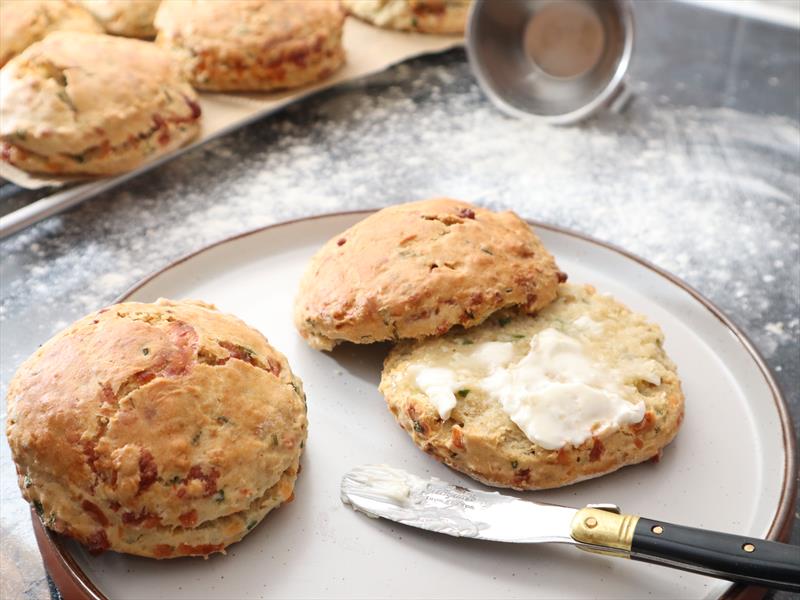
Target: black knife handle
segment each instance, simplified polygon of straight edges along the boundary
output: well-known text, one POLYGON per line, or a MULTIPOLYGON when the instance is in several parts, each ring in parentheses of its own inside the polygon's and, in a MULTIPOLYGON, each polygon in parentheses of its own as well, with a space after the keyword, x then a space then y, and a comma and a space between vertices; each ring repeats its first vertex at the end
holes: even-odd
POLYGON ((800 591, 800 547, 766 540, 699 529, 644 518, 640 518, 635 527, 630 550, 631 559, 650 562, 730 580, 792 591, 800 591))

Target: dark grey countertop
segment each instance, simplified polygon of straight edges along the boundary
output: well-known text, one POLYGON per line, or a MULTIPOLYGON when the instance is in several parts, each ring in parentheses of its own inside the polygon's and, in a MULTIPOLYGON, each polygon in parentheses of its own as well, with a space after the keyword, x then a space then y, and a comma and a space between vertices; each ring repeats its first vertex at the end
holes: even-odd
MULTIPOLYGON (((621 115, 604 114, 579 127, 555 128, 510 120, 492 108, 477 88, 461 50, 416 59, 375 76, 331 89, 191 152, 136 179, 0 243, 0 374, 3 396, 15 368, 42 342, 79 316, 109 303, 138 279, 201 246, 261 225, 320 213, 371 207, 436 195, 451 195, 496 209, 511 208, 523 216, 568 227, 625 247, 683 278, 720 307, 751 337, 782 387, 795 423, 800 422, 800 38, 794 30, 665 2, 636 3, 637 43, 630 79, 635 98, 621 115)), ((0 598, 44 598, 50 594, 34 542, 25 503, 20 499, 7 444, 0 445, 0 533, 0 598)), ((6 186, 0 189, 3 213, 42 195, 6 186)), ((791 542, 800 544, 800 527, 795 522, 791 542)))

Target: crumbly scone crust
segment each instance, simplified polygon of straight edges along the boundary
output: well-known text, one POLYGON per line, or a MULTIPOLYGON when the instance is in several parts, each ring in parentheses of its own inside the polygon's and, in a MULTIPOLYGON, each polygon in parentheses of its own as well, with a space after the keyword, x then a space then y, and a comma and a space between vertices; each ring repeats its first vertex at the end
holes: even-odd
POLYGON ((599 476, 629 465, 660 456, 661 451, 676 435, 684 415, 684 399, 675 365, 662 349, 663 335, 659 327, 610 298, 597 294, 592 286, 561 285, 558 299, 534 317, 500 312, 475 329, 454 331, 443 337, 414 342, 404 342, 395 347, 385 361, 380 387, 393 414, 418 447, 438 460, 488 485, 525 490, 552 488, 599 476), (573 320, 585 315, 602 324, 602 333, 589 341, 595 358, 611 366, 630 357, 655 360, 661 381, 660 386, 640 380, 628 382, 638 388, 637 397, 645 403, 645 417, 640 423, 602 432, 578 447, 568 445, 558 450, 548 450, 532 442, 503 411, 501 406, 478 389, 469 389, 464 398, 457 394, 457 404, 448 420, 443 421, 432 403, 407 377, 410 364, 425 364, 426 358, 444 351, 466 352, 471 345, 489 341, 513 342, 521 357, 528 347, 531 337, 545 328, 554 327, 570 334, 573 320))
POLYGON ((297 87, 329 77, 344 64, 345 56, 341 41, 345 14, 338 0, 233 0, 222 2, 215 0, 163 0, 156 17, 157 43, 171 50, 196 88, 213 91, 264 91, 297 87))
POLYGON ((72 0, 0 0, 0 67, 4 66, 10 59, 19 54, 29 46, 54 31, 76 31, 101 33, 104 28, 81 6, 72 0))
POLYGON ((116 35, 141 38, 151 38, 155 36, 154 18, 161 0, 81 0, 83 5, 103 26, 107 32, 116 35))
POLYGON ((479 324, 492 313, 507 306, 518 305, 526 312, 535 313, 555 299, 558 282, 566 278, 530 227, 512 212, 497 213, 457 200, 439 198, 391 206, 375 213, 329 241, 313 257, 303 276, 295 302, 295 323, 298 330, 313 348, 329 350, 342 341, 361 343, 440 335, 456 325, 469 327, 479 324))
POLYGON ((26 171, 59 174, 112 174, 127 171, 147 160, 185 144, 199 133, 201 112, 195 93, 167 52, 151 43, 107 35, 70 32, 55 32, 30 47, 0 70, 0 155, 2 159, 26 171))
POLYGON ((390 29, 436 34, 464 34, 471 0, 342 0, 350 14, 377 26, 390 29))
POLYGON ((161 300, 154 304, 124 303, 104 309, 78 321, 46 343, 21 366, 9 386, 7 432, 23 496, 34 505, 47 527, 78 539, 93 550, 111 549, 156 558, 211 554, 242 538, 269 510, 291 499, 307 428, 305 400, 300 380, 293 375, 284 356, 271 347, 262 335, 239 320, 202 303, 161 300))

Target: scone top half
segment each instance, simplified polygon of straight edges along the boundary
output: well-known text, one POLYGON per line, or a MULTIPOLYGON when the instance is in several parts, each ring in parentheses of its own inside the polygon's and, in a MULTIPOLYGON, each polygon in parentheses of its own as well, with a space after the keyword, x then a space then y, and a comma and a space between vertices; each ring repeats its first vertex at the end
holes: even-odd
POLYGON ((591 286, 560 285, 558 298, 536 316, 498 313, 476 328, 452 332, 442 337, 400 343, 386 359, 380 386, 392 413, 422 451, 486 484, 523 490, 553 488, 601 475, 657 456, 676 435, 684 414, 684 400, 675 365, 663 350, 663 334, 659 327, 608 296, 598 294, 591 286))
POLYGON ((290 499, 307 428, 305 400, 300 380, 293 375, 286 360, 262 335, 236 318, 201 303, 162 301, 153 304, 123 303, 81 319, 46 343, 20 367, 9 387, 7 433, 23 496, 33 504, 46 526, 82 541, 93 550, 109 549, 158 558, 211 554, 242 538, 272 508, 290 499))
POLYGON ((168 53, 151 43, 100 34, 69 32, 55 32, 31 46, 0 70, 0 140, 2 144, 2 158, 26 170, 51 173, 109 174, 131 169, 150 157, 180 146, 199 132, 200 109, 196 94, 168 53))
POLYGON ((530 227, 512 212, 497 213, 452 199, 438 198, 388 207, 375 213, 329 241, 313 257, 301 281, 295 304, 295 324, 301 334, 313 348, 329 350, 342 341, 361 343, 441 335, 457 325, 469 327, 479 324, 498 309, 518 305, 523 312, 534 313, 555 299, 558 284, 566 278, 530 227))

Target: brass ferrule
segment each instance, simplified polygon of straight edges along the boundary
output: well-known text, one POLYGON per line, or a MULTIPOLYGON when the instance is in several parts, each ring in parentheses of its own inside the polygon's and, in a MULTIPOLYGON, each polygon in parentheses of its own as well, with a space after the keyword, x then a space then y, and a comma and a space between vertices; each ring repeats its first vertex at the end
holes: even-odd
POLYGON ((623 515, 605 510, 587 507, 579 510, 573 519, 571 525, 571 537, 576 541, 595 546, 591 548, 581 547, 582 549, 592 552, 622 557, 628 557, 630 552, 635 528, 640 517, 632 515, 623 515))

